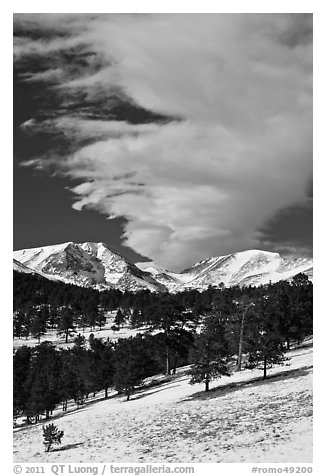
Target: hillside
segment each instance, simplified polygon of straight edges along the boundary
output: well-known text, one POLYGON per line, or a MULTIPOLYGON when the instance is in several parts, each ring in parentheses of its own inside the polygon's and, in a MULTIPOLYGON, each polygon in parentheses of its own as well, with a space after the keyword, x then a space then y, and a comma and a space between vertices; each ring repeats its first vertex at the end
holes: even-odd
POLYGON ((60 410, 56 413, 54 423, 65 432, 61 447, 45 454, 42 443, 42 423, 28 427, 16 428, 14 432, 14 462, 106 462, 178 462, 188 463, 203 462, 286 462, 305 463, 312 462, 312 346, 307 343, 287 354, 291 359, 283 366, 276 366, 270 370, 266 381, 261 380, 261 370, 246 370, 234 373, 231 377, 223 377, 212 385, 212 391, 207 394, 203 393, 203 385, 199 384, 192 386, 188 384, 189 378, 181 373, 167 382, 141 390, 133 396, 129 403, 112 391, 110 400, 94 400, 77 410, 72 406, 71 411, 63 415, 60 410))

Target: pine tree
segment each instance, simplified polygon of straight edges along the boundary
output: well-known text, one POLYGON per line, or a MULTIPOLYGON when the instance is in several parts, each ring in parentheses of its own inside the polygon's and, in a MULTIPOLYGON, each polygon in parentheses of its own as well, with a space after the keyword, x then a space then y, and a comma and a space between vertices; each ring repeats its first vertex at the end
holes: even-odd
POLYGON ((276 304, 276 309, 279 325, 279 329, 286 342, 287 351, 290 349, 290 342, 293 337, 293 322, 295 319, 293 312, 294 312, 293 301, 293 294, 290 283, 285 282, 280 282, 273 286, 270 290, 270 298, 273 299, 276 304))
POLYGON ((117 311, 114 321, 114 325, 119 329, 124 322, 124 316, 120 308, 117 311))
POLYGON ((66 411, 69 398, 70 399, 74 399, 76 401, 84 389, 82 378, 80 374, 79 367, 79 362, 73 350, 69 349, 63 349, 60 353, 61 361, 60 384, 60 396, 62 403, 62 407, 63 411, 66 411))
POLYGON ((284 341, 277 318, 277 302, 271 299, 267 296, 262 296, 260 300, 256 303, 255 312, 255 319, 252 320, 249 332, 247 346, 249 353, 249 366, 257 366, 262 365, 263 371, 263 378, 266 379, 267 375, 267 369, 275 364, 284 362, 284 352, 285 350, 284 341))
POLYGON ((73 341, 75 346, 83 347, 86 343, 86 341, 85 336, 84 336, 79 333, 74 339, 74 341, 73 341))
POLYGON ((240 318, 239 334, 238 341, 238 345, 237 370, 241 372, 242 361, 242 357, 244 349, 245 342, 246 328, 246 323, 250 310, 252 314, 252 308, 256 305, 248 296, 244 296, 241 300, 236 302, 237 306, 237 313, 240 318))
POLYGON ((52 423, 45 426, 43 426, 43 443, 45 446, 45 452, 49 452, 54 444, 61 444, 61 441, 64 435, 64 432, 59 430, 53 423, 52 423))
POLYGON ((108 339, 104 344, 101 339, 93 338, 90 342, 91 349, 89 354, 92 379, 93 383, 93 392, 98 391, 104 388, 105 392, 105 398, 108 399, 108 388, 113 385, 114 366, 113 355, 113 349, 111 344, 108 339))
POLYGON ((292 338, 299 344, 307 335, 311 335, 313 331, 313 285, 304 274, 301 273, 294 277, 292 282, 293 296, 293 316, 291 330, 292 338))
POLYGON ((54 409, 56 404, 60 402, 61 396, 60 381, 61 363, 59 354, 51 343, 44 342, 33 349, 33 354, 31 360, 31 364, 29 373, 25 383, 25 387, 29 394, 28 401, 26 407, 26 413, 28 417, 34 416, 37 422, 40 414, 45 413, 48 419, 50 412, 54 409))
POLYGON ((100 331, 102 328, 102 326, 104 326, 106 322, 106 317, 105 313, 103 309, 101 309, 98 311, 96 323, 99 327, 100 331))
POLYGON ((205 382, 205 391, 209 392, 209 385, 211 381, 218 378, 222 375, 230 375, 227 361, 228 355, 228 346, 225 334, 225 323, 220 313, 216 314, 213 312, 205 318, 203 330, 196 336, 192 356, 193 364, 190 371, 191 379, 190 384, 205 382))
POLYGON ((136 328, 140 326, 143 322, 143 318, 140 309, 136 308, 134 308, 131 315, 130 321, 132 328, 136 328))
POLYGON ((152 364, 142 345, 143 336, 140 336, 135 338, 119 339, 115 346, 114 357, 114 365, 115 369, 114 378, 114 384, 117 391, 125 393, 128 402, 131 394, 136 386, 140 385, 145 377, 149 375, 149 368, 152 364))
POLYGON ((21 338, 23 334, 24 325, 25 319, 25 314, 22 310, 18 310, 14 312, 13 323, 13 333, 14 337, 21 338))
POLYGON ((42 311, 41 309, 38 309, 34 314, 30 324, 30 331, 33 337, 38 339, 38 343, 40 343, 41 337, 46 334, 46 316, 42 311))
POLYGON ((185 309, 176 297, 168 295, 159 296, 154 303, 146 309, 146 314, 150 315, 151 330, 161 330, 164 336, 164 340, 166 369, 165 373, 169 376, 171 368, 171 356, 172 344, 178 333, 185 325, 185 309))
POLYGON ((30 390, 26 384, 26 383, 30 370, 32 351, 30 347, 26 346, 22 346, 14 352, 13 363, 13 401, 14 417, 21 415, 25 411, 29 397, 30 390))
POLYGON ((49 308, 49 320, 48 322, 51 329, 54 329, 55 326, 57 326, 59 317, 58 309, 55 307, 53 306, 49 308))
POLYGON ((60 310, 60 319, 58 325, 58 329, 57 331, 58 335, 64 335, 65 339, 65 342, 68 343, 68 338, 74 334, 75 332, 75 327, 73 319, 73 312, 67 305, 60 310))

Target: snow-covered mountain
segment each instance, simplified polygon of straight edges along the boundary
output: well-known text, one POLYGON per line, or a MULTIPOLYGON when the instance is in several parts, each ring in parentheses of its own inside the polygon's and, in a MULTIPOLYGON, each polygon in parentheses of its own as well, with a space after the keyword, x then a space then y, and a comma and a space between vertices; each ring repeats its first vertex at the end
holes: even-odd
POLYGON ((201 290, 206 289, 209 285, 218 286, 222 283, 227 287, 236 285, 243 286, 256 286, 276 282, 282 280, 287 280, 299 273, 305 273, 312 280, 313 261, 309 258, 289 257, 281 257, 278 253, 268 252, 260 250, 249 250, 245 251, 223 256, 209 258, 195 264, 190 268, 185 270, 178 274, 169 272, 153 266, 147 267, 145 262, 141 264, 142 268, 153 275, 157 281, 162 282, 170 291, 181 291, 187 289, 196 289, 201 290))
MULTIPOLYGON (((164 285, 156 281, 151 274, 145 272, 140 269, 109 249, 104 243, 96 243, 92 242, 78 243, 69 242, 61 244, 21 250, 14 252, 14 259, 23 265, 28 268, 25 272, 29 272, 29 268, 47 277, 54 277, 64 282, 81 286, 92 287, 100 290, 114 288, 122 290, 138 291, 144 289, 149 289, 152 291, 160 291, 165 290, 164 285)), ((24 271, 22 267, 19 271, 24 271)))
POLYGON ((157 281, 165 286, 168 290, 172 292, 184 284, 188 281, 188 277, 181 273, 175 273, 167 270, 158 266, 152 262, 141 262, 135 264, 142 270, 152 275, 155 279, 157 281))
POLYGON ((114 288, 122 290, 136 291, 146 289, 153 291, 169 291, 174 292, 189 289, 205 290, 209 285, 218 286, 222 283, 227 287, 236 285, 243 286, 251 285, 256 286, 282 280, 288 280, 299 273, 304 273, 312 280, 313 263, 311 258, 288 257, 281 257, 278 253, 268 252, 260 250, 249 250, 223 256, 208 258, 179 273, 174 273, 161 268, 150 262, 132 264, 118 254, 114 253, 103 243, 88 242, 78 244, 69 242, 62 244, 15 251, 14 256, 16 262, 14 266, 21 272, 29 272, 36 271, 44 276, 57 279, 67 283, 96 288, 100 290, 114 288))

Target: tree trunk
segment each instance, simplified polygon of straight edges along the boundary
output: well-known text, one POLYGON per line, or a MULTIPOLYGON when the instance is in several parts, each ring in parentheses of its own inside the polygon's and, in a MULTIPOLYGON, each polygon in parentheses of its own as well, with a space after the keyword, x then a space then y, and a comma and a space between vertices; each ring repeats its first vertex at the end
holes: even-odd
POLYGON ((242 315, 240 331, 239 344, 238 353, 237 370, 240 371, 241 371, 242 356, 243 344, 244 327, 245 321, 245 317, 247 309, 246 307, 242 315))
POLYGON ((268 357, 264 356, 264 372, 263 379, 266 379, 267 375, 267 358, 268 357))
POLYGON ((105 399, 108 399, 108 388, 105 388, 105 399))
POLYGON ((173 372, 174 376, 176 374, 177 362, 177 353, 175 353, 174 356, 173 372))
POLYGON ((169 375, 170 375, 170 355, 169 348, 167 345, 166 350, 166 374, 169 375))
POLYGON ((205 380, 205 392, 208 392, 209 390, 209 380, 208 375, 205 380))

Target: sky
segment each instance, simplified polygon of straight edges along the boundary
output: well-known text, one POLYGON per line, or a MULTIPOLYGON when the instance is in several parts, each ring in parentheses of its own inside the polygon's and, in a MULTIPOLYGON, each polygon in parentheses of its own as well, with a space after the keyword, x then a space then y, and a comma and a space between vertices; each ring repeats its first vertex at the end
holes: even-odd
POLYGON ((302 256, 312 255, 312 14, 242 14, 14 14, 14 250, 69 241, 104 241, 113 249, 135 262, 149 259, 166 268, 179 271, 204 258, 255 248, 302 256))

